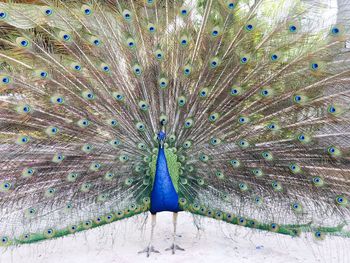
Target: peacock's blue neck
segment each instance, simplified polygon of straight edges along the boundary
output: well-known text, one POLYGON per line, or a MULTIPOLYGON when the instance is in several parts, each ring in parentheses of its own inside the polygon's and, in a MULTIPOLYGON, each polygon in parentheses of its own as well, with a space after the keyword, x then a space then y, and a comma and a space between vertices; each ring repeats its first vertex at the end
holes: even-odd
POLYGON ((152 192, 151 193, 151 205, 150 212, 153 214, 163 211, 179 212, 178 195, 172 182, 168 167, 164 147, 159 146, 155 175, 152 192))

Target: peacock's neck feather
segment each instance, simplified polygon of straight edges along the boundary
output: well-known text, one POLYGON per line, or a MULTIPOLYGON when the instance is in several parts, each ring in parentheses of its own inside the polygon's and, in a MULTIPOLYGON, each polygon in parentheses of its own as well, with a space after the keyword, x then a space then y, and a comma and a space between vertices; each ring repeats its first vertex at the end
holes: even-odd
POLYGON ((153 158, 152 162, 152 166, 153 186, 151 194, 151 207, 150 211, 154 213, 165 211, 179 212, 178 193, 178 185, 179 175, 180 163, 177 162, 177 156, 171 151, 173 150, 164 149, 164 147, 158 147, 158 153, 157 158, 153 158))
POLYGON ((157 155, 153 155, 152 159, 151 166, 152 185, 154 185, 155 178, 157 167, 157 161, 160 156, 162 156, 162 152, 164 152, 165 157, 169 174, 173 185, 177 193, 178 191, 178 185, 180 173, 181 164, 182 163, 178 162, 178 157, 173 148, 160 148, 160 146, 158 150, 157 148, 157 155))

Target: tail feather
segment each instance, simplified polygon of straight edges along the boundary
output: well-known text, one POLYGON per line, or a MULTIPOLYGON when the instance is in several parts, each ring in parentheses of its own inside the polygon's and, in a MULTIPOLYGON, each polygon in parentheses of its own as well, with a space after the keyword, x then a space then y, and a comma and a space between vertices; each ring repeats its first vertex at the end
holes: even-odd
POLYGON ((323 238, 323 233, 350 236, 342 227, 349 222, 349 199, 350 192, 349 169, 349 52, 344 46, 348 37, 345 25, 332 24, 319 16, 327 9, 316 1, 220 1, 192 1, 148 0, 89 2, 45 1, 0 4, 0 141, 2 167, 0 174, 1 217, 0 232, 4 237, 3 245, 31 242, 76 232, 137 214, 149 210, 157 148, 156 134, 161 128, 161 123, 166 125, 168 165, 180 196, 179 202, 183 210, 240 225, 296 236, 301 232, 312 231, 317 239, 323 238))

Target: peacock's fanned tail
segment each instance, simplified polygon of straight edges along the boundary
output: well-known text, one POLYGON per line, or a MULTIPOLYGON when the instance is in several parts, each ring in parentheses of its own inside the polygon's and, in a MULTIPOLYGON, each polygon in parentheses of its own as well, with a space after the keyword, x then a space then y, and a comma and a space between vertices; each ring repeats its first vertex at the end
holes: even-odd
POLYGON ((350 222, 350 102, 350 51, 346 46, 349 25, 330 24, 329 10, 318 1, 286 0, 281 1, 265 0, 208 0, 186 1, 163 0, 47 1, 28 1, 0 2, 0 244, 5 246, 32 242, 77 232, 138 214, 149 210, 158 146, 156 135, 161 129, 160 122, 165 123, 167 136, 165 148, 169 170, 175 188, 180 196, 179 203, 183 210, 235 224, 295 236, 303 232, 312 232, 316 239, 322 239, 326 233, 350 237, 344 226, 350 222))

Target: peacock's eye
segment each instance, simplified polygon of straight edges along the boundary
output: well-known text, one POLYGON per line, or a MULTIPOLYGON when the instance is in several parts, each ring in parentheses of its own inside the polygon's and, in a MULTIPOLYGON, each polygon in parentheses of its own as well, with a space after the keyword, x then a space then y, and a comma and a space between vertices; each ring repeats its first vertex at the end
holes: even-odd
POLYGON ((294 25, 290 25, 289 27, 289 31, 293 33, 297 31, 297 27, 294 25))
POLYGON ((242 57, 241 59, 241 63, 244 64, 248 62, 248 58, 246 57, 242 57))
POLYGON ((276 61, 278 59, 278 55, 274 54, 272 56, 271 54, 271 59, 272 61, 276 61))
POLYGON ((130 21, 132 19, 132 15, 130 11, 128 10, 124 10, 122 14, 123 14, 123 18, 127 21, 130 21))
POLYGON ((10 78, 8 77, 3 77, 2 80, 3 85, 4 84, 8 84, 10 82, 10 78))
POLYGON ((67 41, 70 40, 71 36, 70 38, 70 35, 66 34, 63 35, 63 40, 67 41))
POLYGON ((346 206, 348 204, 348 200, 347 197, 344 196, 344 195, 340 195, 335 198, 337 199, 335 199, 337 204, 341 206, 346 206))
POLYGON ((269 91, 267 90, 262 90, 261 94, 264 96, 267 96, 269 93, 269 91))
POLYGON ((335 27, 334 28, 333 27, 331 31, 333 35, 334 33, 335 35, 339 33, 340 32, 339 28, 335 27))
POLYGON ((231 3, 228 3, 227 7, 230 9, 234 9, 235 8, 235 4, 233 2, 229 2, 231 3))
POLYGON ((208 88, 204 88, 200 90, 199 93, 200 98, 206 98, 207 97, 209 93, 209 89, 208 88))
POLYGON ((140 75, 141 73, 141 69, 139 68, 135 68, 134 71, 136 75, 140 75))
POLYGON ((192 119, 186 119, 185 122, 185 126, 184 124, 185 128, 191 128, 192 127, 194 123, 192 119))
POLYGON ((149 25, 149 27, 148 28, 151 33, 155 32, 156 30, 155 26, 153 25, 149 25))
POLYGON ((27 40, 23 40, 19 43, 24 47, 28 46, 28 41, 27 40))
POLYGON ((53 10, 49 8, 45 10, 45 15, 49 16, 53 14, 53 10))
POLYGON ((328 107, 328 112, 331 113, 336 113, 336 108, 332 105, 328 107))
POLYGON ((48 73, 44 71, 43 70, 40 74, 41 77, 43 78, 47 77, 48 73))
POLYGON ((0 12, 0 19, 4 19, 8 16, 7 15, 5 12, 1 11, 0 12))
POLYGON ((248 24, 248 26, 247 24, 245 28, 247 29, 245 30, 252 31, 254 27, 253 26, 252 24, 248 24))
POLYGON ((243 117, 240 117, 239 120, 240 123, 245 123, 246 121, 247 120, 243 117))
POLYGON ((133 41, 129 41, 128 44, 129 47, 134 47, 135 43, 133 41))

